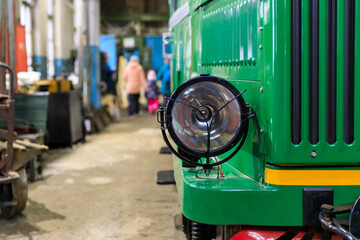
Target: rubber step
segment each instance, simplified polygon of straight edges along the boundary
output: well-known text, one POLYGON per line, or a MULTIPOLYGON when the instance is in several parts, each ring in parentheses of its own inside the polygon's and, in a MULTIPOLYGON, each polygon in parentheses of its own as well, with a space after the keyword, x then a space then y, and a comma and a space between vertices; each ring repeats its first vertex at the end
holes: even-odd
POLYGON ((157 184, 163 184, 161 185, 170 184, 175 184, 174 173, 174 171, 172 170, 166 170, 164 171, 158 171, 157 174, 157 184))
POLYGON ((166 147, 161 147, 159 153, 162 154, 171 154, 171 152, 169 148, 165 146, 166 147))

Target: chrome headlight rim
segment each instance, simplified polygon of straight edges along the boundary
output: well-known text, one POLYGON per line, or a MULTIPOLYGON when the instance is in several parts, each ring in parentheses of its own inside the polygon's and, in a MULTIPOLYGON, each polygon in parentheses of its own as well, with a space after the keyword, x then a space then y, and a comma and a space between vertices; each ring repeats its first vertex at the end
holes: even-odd
POLYGON ((237 88, 229 82, 224 79, 215 76, 201 75, 201 76, 190 79, 185 82, 178 87, 171 96, 168 102, 165 112, 165 121, 168 132, 171 137, 176 145, 184 151, 189 154, 196 157, 211 157, 218 156, 222 154, 227 152, 235 147, 239 141, 243 138, 248 129, 248 117, 243 117, 248 111, 245 101, 237 88), (237 131, 234 137, 227 143, 219 149, 212 151, 198 151, 187 146, 182 142, 175 132, 175 130, 172 122, 173 118, 172 114, 175 103, 181 93, 188 88, 194 84, 200 83, 203 82, 208 82, 218 84, 226 89, 237 98, 233 101, 237 102, 241 113, 240 118, 240 126, 237 131))

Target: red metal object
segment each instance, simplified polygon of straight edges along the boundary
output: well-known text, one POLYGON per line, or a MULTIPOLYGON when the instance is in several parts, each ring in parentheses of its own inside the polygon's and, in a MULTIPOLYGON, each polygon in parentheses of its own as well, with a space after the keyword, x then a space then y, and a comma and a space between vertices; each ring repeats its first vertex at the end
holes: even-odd
POLYGON ((241 230, 241 231, 231 238, 231 240, 251 240, 249 239, 259 240, 276 239, 286 233, 283 231, 271 231, 253 230, 241 230))
MULTIPOLYGON (((18 88, 17 85, 17 73, 22 72, 26 72, 28 71, 27 60, 26 43, 25 30, 25 26, 20 25, 19 23, 16 24, 15 43, 16 64, 15 74, 16 92, 18 88)), ((7 65, 9 63, 8 54, 8 41, 6 40, 6 61, 7 65)), ((7 30, 6 31, 6 38, 7 40, 7 30)), ((1 54, 1 50, 0 48, 0 52, 1 54)), ((1 32, 0 35, 1 37, 1 32)), ((1 40, 0 43, 1 45, 1 40)), ((6 28, 7 29, 7 25, 6 28)))
MULTIPOLYGON (((294 231, 272 230, 264 230, 256 229, 250 230, 252 229, 245 229, 247 230, 242 230, 235 235, 229 240, 274 240, 284 235, 288 232, 296 232, 292 238, 288 238, 288 239, 297 240, 301 240, 302 238, 307 232, 301 231, 294 231)), ((318 232, 314 232, 314 234, 311 239, 314 240, 321 240, 323 235, 323 234, 318 232)), ((344 239, 341 236, 337 235, 333 235, 330 240, 340 240, 344 239)))
POLYGON ((27 58, 26 45, 25 26, 23 26, 19 24, 17 24, 16 27, 16 36, 15 40, 16 48, 15 47, 16 55, 16 73, 21 72, 26 72, 28 71, 27 58))

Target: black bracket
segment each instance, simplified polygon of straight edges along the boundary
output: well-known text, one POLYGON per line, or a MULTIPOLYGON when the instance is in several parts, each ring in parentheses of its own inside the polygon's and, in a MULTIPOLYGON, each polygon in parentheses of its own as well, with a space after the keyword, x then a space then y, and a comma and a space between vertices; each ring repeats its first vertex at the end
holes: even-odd
POLYGON ((157 122, 161 124, 165 124, 165 109, 164 107, 160 107, 160 108, 157 112, 157 122))
POLYGON ((248 111, 248 112, 241 115, 241 118, 244 119, 248 119, 248 120, 253 118, 256 114, 253 109, 251 105, 250 104, 246 104, 246 108, 248 111))

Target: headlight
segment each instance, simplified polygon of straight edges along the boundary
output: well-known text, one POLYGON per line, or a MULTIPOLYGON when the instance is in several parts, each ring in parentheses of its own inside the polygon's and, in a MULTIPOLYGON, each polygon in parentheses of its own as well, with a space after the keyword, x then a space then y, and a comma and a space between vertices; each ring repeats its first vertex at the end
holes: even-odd
MULTIPOLYGON (((170 98, 162 120, 163 130, 167 128, 171 137, 181 150, 194 157, 193 159, 206 158, 206 162, 202 163, 191 161, 195 165, 204 165, 208 167, 220 164, 224 162, 216 163, 210 163, 209 158, 222 154, 235 147, 238 142, 243 139, 240 145, 244 142, 248 128, 249 110, 242 96, 244 91, 240 93, 234 86, 224 79, 212 76, 202 75, 202 76, 191 79, 179 86, 170 98)), ((180 154, 185 161, 190 159, 184 159, 184 154, 180 154)), ((236 152, 240 149, 239 145, 236 152)))

